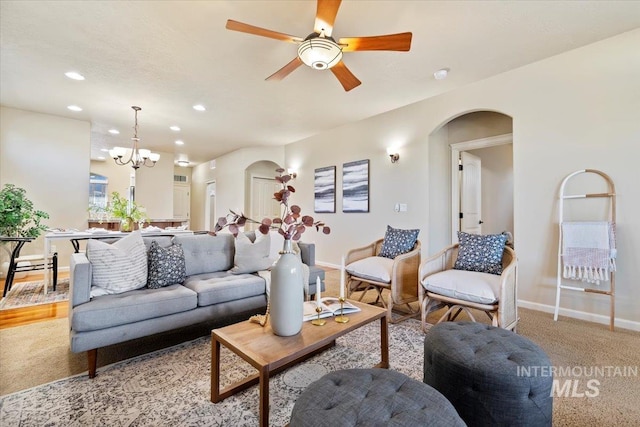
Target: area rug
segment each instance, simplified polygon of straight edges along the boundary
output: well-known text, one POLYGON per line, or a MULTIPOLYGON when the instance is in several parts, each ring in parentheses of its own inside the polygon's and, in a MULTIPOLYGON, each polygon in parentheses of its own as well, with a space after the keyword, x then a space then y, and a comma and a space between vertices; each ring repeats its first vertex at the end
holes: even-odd
POLYGON ((44 294, 44 281, 21 282, 13 283, 11 289, 4 298, 0 302, 0 310, 43 304, 59 302, 68 300, 69 280, 67 277, 58 281, 55 292, 49 285, 47 295, 44 294))
MULTIPOLYGON (((101 368, 95 379, 91 380, 84 374, 54 382, 5 396, 0 399, 0 420, 3 425, 38 426, 238 426, 258 426, 259 396, 257 385, 215 404, 210 402, 210 382, 211 342, 208 336, 188 342, 101 368)), ((270 425, 281 426, 287 424, 296 399, 308 385, 330 371, 352 368, 369 368, 380 361, 379 344, 380 323, 374 322, 338 339, 336 346, 273 377, 270 382, 270 425)), ((389 337, 391 368, 417 379, 422 380, 423 341, 424 337, 418 321, 411 320, 399 325, 390 325, 389 337)), ((250 365, 222 346, 221 359, 221 383, 223 387, 256 371, 250 365)))

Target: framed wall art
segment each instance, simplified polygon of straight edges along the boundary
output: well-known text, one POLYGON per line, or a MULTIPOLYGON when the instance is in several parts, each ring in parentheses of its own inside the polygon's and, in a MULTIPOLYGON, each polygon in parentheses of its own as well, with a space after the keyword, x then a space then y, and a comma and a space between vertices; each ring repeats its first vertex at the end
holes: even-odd
POLYGON ((319 213, 335 213, 336 209, 336 166, 329 166, 327 167, 319 168, 314 170, 314 212, 319 213))
POLYGON ((343 189, 343 212, 369 212, 369 160, 367 159, 343 164, 343 177, 342 181, 343 189))

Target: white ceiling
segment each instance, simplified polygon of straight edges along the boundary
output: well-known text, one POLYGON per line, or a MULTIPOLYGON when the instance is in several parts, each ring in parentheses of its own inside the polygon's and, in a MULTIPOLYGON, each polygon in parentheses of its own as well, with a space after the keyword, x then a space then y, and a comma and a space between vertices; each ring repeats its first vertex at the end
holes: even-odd
POLYGON ((99 148, 130 145, 133 122, 132 104, 140 106, 139 131, 142 147, 186 157, 195 164, 243 147, 287 144, 352 121, 356 121, 436 95, 470 83, 584 45, 640 27, 640 1, 380 1, 344 0, 338 12, 333 37, 366 36, 410 31, 414 34, 410 52, 352 52, 344 54, 344 62, 363 84, 346 93, 331 72, 314 70, 303 66, 278 83, 263 80, 295 57, 297 45, 224 29, 227 18, 302 37, 313 31, 316 1, 1 1, 0 6, 0 103, 5 106, 91 121, 92 158, 101 155, 99 148), (431 73, 443 67, 452 69, 448 79, 436 82, 431 73), (87 77, 82 83, 65 78, 64 72, 75 70, 87 77), (84 108, 77 114, 66 109, 72 103, 84 108), (193 111, 193 104, 205 104, 207 112, 193 111), (121 130, 117 137, 106 133, 111 127, 121 130), (179 125, 183 131, 174 134, 168 126, 179 125), (175 139, 184 139, 184 147, 175 146, 175 139))

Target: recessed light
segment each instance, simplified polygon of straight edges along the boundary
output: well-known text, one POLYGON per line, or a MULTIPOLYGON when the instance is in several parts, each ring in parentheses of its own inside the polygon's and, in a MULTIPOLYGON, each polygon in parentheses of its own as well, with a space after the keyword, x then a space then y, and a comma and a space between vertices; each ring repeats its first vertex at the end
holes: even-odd
POLYGON ((82 81, 80 80, 85 80, 85 77, 77 72, 71 71, 66 73, 65 72, 65 76, 71 79, 82 81))
POLYGON ((110 132, 108 133, 115 135, 117 135, 121 133, 116 129, 111 129, 107 131, 110 132))
POLYGON ((184 145, 184 141, 180 140, 176 140, 175 143, 177 145, 184 145))
POLYGON ((201 105, 202 104, 198 104, 193 106, 193 109, 197 111, 206 111, 206 110, 205 106, 201 105))
POLYGON ((433 73, 435 79, 438 80, 442 80, 446 78, 447 78, 449 70, 448 68, 445 68, 438 70, 433 73))
POLYGON ((99 150, 102 152, 107 152, 110 150, 106 148, 103 148, 99 150))
POLYGON ((175 126, 170 126, 170 130, 177 132, 181 130, 179 126, 177 126, 173 125, 175 126))
POLYGON ((82 111, 82 108, 78 106, 74 105, 69 105, 67 108, 72 111, 78 112, 82 111))

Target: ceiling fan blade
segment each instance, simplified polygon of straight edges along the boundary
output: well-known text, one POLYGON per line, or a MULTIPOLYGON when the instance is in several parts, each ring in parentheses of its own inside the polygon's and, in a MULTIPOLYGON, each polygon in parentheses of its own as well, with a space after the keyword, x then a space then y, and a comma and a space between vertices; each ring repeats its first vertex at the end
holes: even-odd
POLYGON ((345 90, 345 91, 349 91, 354 88, 360 85, 361 81, 356 78, 346 66, 342 60, 330 69, 332 72, 340 82, 345 90))
POLYGON ((297 43, 304 41, 302 38, 278 32, 247 24, 232 20, 227 20, 226 29, 242 32, 274 39, 288 42, 297 43))
POLYGON ((380 50, 393 51, 409 51, 411 46, 412 33, 409 32, 395 34, 366 37, 354 37, 340 38, 338 44, 342 46, 343 52, 380 50))
POLYGON ((302 65, 302 61, 297 57, 296 57, 282 68, 264 80, 277 80, 275 81, 281 80, 287 76, 301 65, 302 65))
POLYGON ((317 9, 314 27, 314 31, 319 34, 323 31, 326 36, 331 36, 336 16, 342 0, 317 0, 317 9))

